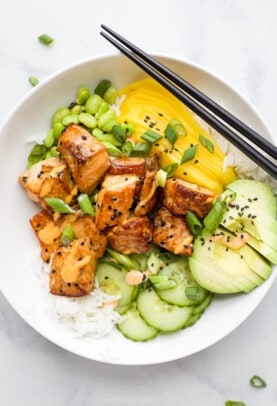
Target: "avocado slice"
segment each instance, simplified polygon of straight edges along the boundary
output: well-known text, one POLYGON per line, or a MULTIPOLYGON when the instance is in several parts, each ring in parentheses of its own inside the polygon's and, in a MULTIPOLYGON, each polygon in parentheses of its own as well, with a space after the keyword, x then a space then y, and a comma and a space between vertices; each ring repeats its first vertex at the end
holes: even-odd
MULTIPOLYGON (((267 279, 271 272, 271 267, 266 261, 262 259, 256 251, 249 247, 245 249, 234 250, 226 246, 219 242, 215 242, 211 240, 211 234, 205 229, 202 234, 196 238, 194 245, 194 251, 192 255, 189 259, 189 265, 193 276, 198 283, 206 289, 216 293, 229 293, 248 292, 260 285, 267 279)), ((224 233, 224 229, 218 228, 215 234, 220 233, 224 233)))

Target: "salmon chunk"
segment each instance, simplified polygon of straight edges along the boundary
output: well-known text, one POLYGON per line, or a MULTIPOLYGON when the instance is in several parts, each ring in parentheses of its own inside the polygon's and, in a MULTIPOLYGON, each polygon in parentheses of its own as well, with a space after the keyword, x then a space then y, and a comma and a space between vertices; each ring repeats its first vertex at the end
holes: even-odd
POLYGON ((142 158, 123 157, 121 158, 116 158, 111 160, 111 166, 109 167, 108 174, 115 175, 130 174, 134 174, 138 176, 140 176, 144 178, 146 170, 146 161, 142 158))
POLYGON ((186 182, 180 179, 174 179, 168 179, 164 188, 163 189, 163 205, 167 207, 173 214, 180 215, 185 215, 188 211, 192 211, 200 218, 204 218, 210 210, 212 206, 215 199, 215 194, 208 189, 191 183, 186 182))
POLYGON ((93 288, 95 271, 96 269, 96 260, 94 252, 91 248, 89 238, 84 238, 75 240, 67 246, 62 246, 57 249, 54 255, 51 267, 49 284, 50 292, 56 295, 77 297, 78 296, 82 296, 90 292, 93 288))
POLYGON ((72 180, 68 169, 65 163, 57 157, 52 157, 37 163, 23 173, 19 178, 19 182, 26 190, 29 197, 34 201, 38 203, 44 208, 48 207, 44 200, 47 197, 56 197, 66 201, 66 203, 70 204, 74 196, 76 196, 78 192, 76 185, 72 180))
POLYGON ((158 186, 156 181, 156 177, 157 171, 155 170, 151 170, 153 171, 147 171, 144 180, 142 188, 140 193, 139 200, 139 201, 135 209, 135 215, 138 216, 143 216, 145 215, 155 207, 158 201, 158 186))
POLYGON ((109 244, 111 245, 113 249, 127 255, 133 253, 143 253, 149 250, 149 244, 152 239, 152 225, 147 216, 141 217, 136 217, 134 216, 127 219, 120 225, 114 227, 107 235, 109 244))
POLYGON ((125 219, 129 216, 131 208, 133 204, 136 186, 139 181, 138 175, 107 175, 102 184, 101 189, 96 198, 96 226, 99 230, 103 230, 107 227, 111 227, 123 223, 125 219))
POLYGON ((59 139, 57 148, 68 165, 74 180, 80 191, 90 194, 94 191, 98 184, 105 174, 110 165, 110 160, 106 148, 87 131, 83 127, 72 124, 63 132, 59 139))
POLYGON ((191 234, 185 219, 176 216, 172 214, 169 210, 163 207, 158 210, 154 219, 153 230, 153 241, 158 245, 167 250, 176 254, 182 254, 188 256, 192 254, 192 245, 193 237, 191 234))

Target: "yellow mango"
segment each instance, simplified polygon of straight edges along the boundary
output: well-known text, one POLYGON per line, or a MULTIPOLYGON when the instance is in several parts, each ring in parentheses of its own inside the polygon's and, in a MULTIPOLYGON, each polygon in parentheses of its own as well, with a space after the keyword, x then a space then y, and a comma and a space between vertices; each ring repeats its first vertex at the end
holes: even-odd
POLYGON ((175 173, 176 177, 208 188, 216 194, 221 194, 226 185, 230 183, 236 179, 236 174, 233 168, 229 167, 223 172, 223 163, 225 156, 210 133, 202 127, 192 112, 181 102, 156 82, 152 79, 146 79, 134 83, 122 89, 119 94, 125 96, 120 108, 120 112, 119 121, 131 123, 135 124, 135 132, 132 137, 136 142, 141 141, 140 137, 144 131, 150 128, 154 131, 164 136, 165 129, 170 120, 174 118, 180 120, 184 126, 187 132, 187 136, 179 136, 174 146, 164 137, 152 146, 152 154, 158 153, 160 157, 161 168, 175 162, 179 164, 183 155, 184 151, 192 145, 199 145, 194 159, 190 160, 179 166, 175 173), (202 135, 212 142, 214 146, 214 151, 210 152, 199 140, 199 135, 202 135))

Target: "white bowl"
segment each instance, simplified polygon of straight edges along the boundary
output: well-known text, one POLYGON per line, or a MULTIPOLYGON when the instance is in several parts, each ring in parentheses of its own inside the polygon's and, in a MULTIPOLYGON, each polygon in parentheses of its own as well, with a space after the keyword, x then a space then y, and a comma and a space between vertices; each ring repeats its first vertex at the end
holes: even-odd
MULTIPOLYGON (((153 340, 145 343, 135 343, 124 338, 116 329, 111 335, 98 339, 87 337, 79 339, 73 337, 68 329, 41 309, 40 298, 44 293, 39 286, 36 276, 35 259, 38 251, 36 239, 27 222, 37 210, 37 206, 29 200, 17 181, 18 175, 22 173, 25 167, 30 145, 26 143, 26 139, 46 134, 50 124, 50 118, 54 110, 60 106, 67 105, 73 100, 80 85, 87 85, 92 89, 102 78, 109 78, 118 88, 146 76, 134 64, 121 55, 90 59, 66 68, 50 77, 35 88, 17 105, 0 130, 0 149, 1 223, 1 287, 3 293, 11 305, 26 322, 46 338, 61 347, 86 358, 109 363, 133 365, 160 363, 185 357, 211 346, 227 335, 245 320, 260 302, 269 289, 277 273, 274 273, 262 286, 247 294, 220 297, 216 297, 201 319, 192 327, 170 335, 160 336, 153 340)), ((158 57, 161 61, 216 100, 221 102, 231 111, 267 137, 272 138, 268 129, 253 107, 237 92, 223 81, 206 70, 194 64, 169 57, 158 57)))

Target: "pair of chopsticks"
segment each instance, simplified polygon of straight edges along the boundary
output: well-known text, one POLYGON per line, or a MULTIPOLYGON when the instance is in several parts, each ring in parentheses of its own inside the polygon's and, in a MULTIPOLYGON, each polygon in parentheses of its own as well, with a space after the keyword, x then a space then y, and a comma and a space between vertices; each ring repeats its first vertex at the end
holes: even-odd
POLYGON ((157 81, 188 107, 201 118, 222 135, 274 178, 277 179, 277 147, 272 144, 240 120, 178 75, 130 42, 105 25, 100 25, 103 30, 100 34, 137 65, 157 81))

